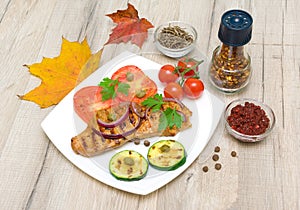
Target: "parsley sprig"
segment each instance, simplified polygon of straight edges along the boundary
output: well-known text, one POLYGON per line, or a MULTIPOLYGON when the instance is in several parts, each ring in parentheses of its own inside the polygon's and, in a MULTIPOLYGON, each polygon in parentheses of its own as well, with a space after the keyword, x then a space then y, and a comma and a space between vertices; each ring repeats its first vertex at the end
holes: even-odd
POLYGON ((159 129, 160 131, 164 130, 168 127, 171 128, 175 125, 177 128, 181 128, 183 119, 183 115, 182 117, 175 109, 172 109, 168 107, 163 113, 162 117, 159 119, 160 123, 159 124, 159 129))
POLYGON ((127 97, 130 86, 129 85, 129 84, 124 83, 117 81, 119 80, 114 80, 106 77, 97 85, 101 87, 102 87, 101 93, 102 95, 102 101, 104 101, 115 98, 117 94, 117 92, 125 94, 127 97))
MULTIPOLYGON (((163 111, 163 115, 162 113, 160 120, 159 118, 159 129, 160 131, 164 130, 168 127, 171 128, 175 125, 178 129, 179 128, 182 126, 183 119, 184 120, 182 115, 179 114, 176 110, 169 107, 167 109, 163 111)), ((161 107, 164 103, 163 98, 161 94, 156 94, 152 97, 150 97, 143 101, 142 104, 142 105, 152 109, 153 112, 158 111, 162 108, 161 107)))
POLYGON ((160 109, 163 104, 164 103, 162 94, 156 94, 152 97, 150 97, 143 101, 142 104, 142 105, 152 109, 153 112, 160 110, 160 109))

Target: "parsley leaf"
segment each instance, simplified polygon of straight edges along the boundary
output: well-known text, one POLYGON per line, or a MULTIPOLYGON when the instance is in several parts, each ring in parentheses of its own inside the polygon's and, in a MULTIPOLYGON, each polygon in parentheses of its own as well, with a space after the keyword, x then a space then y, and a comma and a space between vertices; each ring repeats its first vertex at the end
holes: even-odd
MULTIPOLYGON (((161 131, 164 130, 168 127, 171 128, 175 125, 177 128, 181 128, 183 120, 183 116, 180 115, 176 110, 169 107, 164 111, 163 111, 161 117, 160 115, 159 124, 159 128, 157 128, 161 131)), ((152 109, 153 112, 158 111, 159 111, 164 103, 162 94, 156 94, 152 97, 150 97, 143 101, 142 104, 142 105, 152 109)))
POLYGON ((102 95, 102 101, 105 101, 110 99, 114 99, 116 96, 117 92, 119 92, 125 94, 127 97, 130 86, 128 84, 120 82, 117 80, 113 80, 109 78, 105 77, 98 85, 98 86, 102 87, 101 93, 102 95), (116 87, 117 85, 117 89, 116 91, 116 87))
POLYGON ((167 128, 168 124, 168 121, 166 116, 164 113, 160 116, 159 121, 159 125, 158 129, 159 131, 163 131, 167 128))
POLYGON ((143 106, 147 106, 148 108, 152 108, 152 112, 159 111, 164 102, 163 99, 162 94, 156 94, 152 97, 150 97, 143 101, 142 104, 143 106))
POLYGON ((120 83, 119 81, 118 86, 117 92, 119 92, 125 94, 127 96, 128 96, 128 92, 129 92, 130 85, 126 83, 120 83))
POLYGON ((179 128, 182 126, 183 117, 179 114, 178 113, 175 109, 172 109, 168 107, 163 113, 159 121, 160 121, 159 126, 159 130, 164 130, 168 127, 171 128, 175 125, 178 129, 179 128))

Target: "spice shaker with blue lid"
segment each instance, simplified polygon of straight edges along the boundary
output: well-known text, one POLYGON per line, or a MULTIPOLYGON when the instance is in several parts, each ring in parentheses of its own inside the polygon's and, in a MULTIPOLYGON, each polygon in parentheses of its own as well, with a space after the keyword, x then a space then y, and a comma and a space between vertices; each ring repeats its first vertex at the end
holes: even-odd
POLYGON ((218 34, 219 39, 223 43, 214 50, 211 61, 209 71, 209 77, 212 84, 218 89, 224 92, 231 93, 237 92, 243 88, 248 84, 251 74, 251 60, 249 55, 245 51, 245 45, 251 40, 252 32, 252 26, 253 20, 250 14, 242 10, 232 10, 225 12, 222 16, 218 34))

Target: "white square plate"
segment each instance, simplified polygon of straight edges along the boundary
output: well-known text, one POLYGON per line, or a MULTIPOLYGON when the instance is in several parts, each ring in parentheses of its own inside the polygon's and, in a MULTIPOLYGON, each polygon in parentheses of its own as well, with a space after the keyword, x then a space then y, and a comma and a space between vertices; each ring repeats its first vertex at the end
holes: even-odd
MULTIPOLYGON (((157 75, 161 65, 143 57, 128 52, 124 52, 104 65, 92 74, 65 97, 52 111, 44 120, 41 125, 44 131, 52 142, 63 155, 75 165, 83 171, 98 180, 108 185, 121 190, 137 194, 144 195, 148 194, 160 188, 175 178, 191 165, 194 160, 198 157, 206 145, 214 131, 219 121, 224 108, 224 103, 210 93, 205 89, 202 96, 196 100, 183 99, 183 103, 194 113, 190 119, 193 127, 177 134, 173 139, 182 143, 186 149, 187 155, 186 163, 179 168, 173 171, 161 171, 154 169, 150 165, 146 177, 138 181, 121 181, 114 178, 110 173, 108 167, 110 158, 116 153, 122 150, 129 149, 136 150, 146 158, 148 149, 143 143, 136 145, 133 143, 128 143, 119 148, 106 152, 103 154, 92 158, 88 158, 75 154, 71 147, 71 138, 80 133, 87 125, 78 117, 73 108, 73 97, 76 91, 85 86, 96 85, 105 77, 109 77, 119 68, 126 65, 135 65, 142 69, 150 78, 156 82, 160 93, 164 86, 159 82, 157 75)), ((169 137, 156 137, 148 139, 152 144, 157 141, 163 139, 172 139, 169 137)))

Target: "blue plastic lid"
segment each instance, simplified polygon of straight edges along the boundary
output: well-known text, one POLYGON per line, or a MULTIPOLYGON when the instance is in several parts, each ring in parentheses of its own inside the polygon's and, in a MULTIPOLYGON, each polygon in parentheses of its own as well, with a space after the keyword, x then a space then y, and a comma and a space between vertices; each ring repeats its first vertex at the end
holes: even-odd
POLYGON ((246 44, 251 40, 252 32, 252 26, 253 20, 251 16, 251 15, 244 11, 240 10, 232 10, 225 12, 222 16, 218 34, 219 39, 225 44, 227 45, 234 46, 241 46, 246 44))

